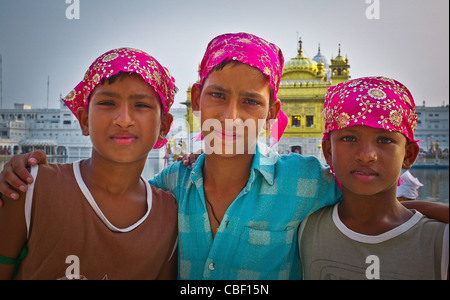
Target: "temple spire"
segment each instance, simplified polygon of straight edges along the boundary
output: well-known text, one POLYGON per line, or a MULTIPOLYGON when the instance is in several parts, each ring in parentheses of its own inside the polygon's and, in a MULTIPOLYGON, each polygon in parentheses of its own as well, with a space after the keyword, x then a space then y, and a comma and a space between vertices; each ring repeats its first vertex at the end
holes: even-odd
POLYGON ((303 54, 302 43, 301 37, 300 37, 298 42, 299 48, 298 46, 298 51, 299 57, 300 57, 304 56, 301 54, 303 54))

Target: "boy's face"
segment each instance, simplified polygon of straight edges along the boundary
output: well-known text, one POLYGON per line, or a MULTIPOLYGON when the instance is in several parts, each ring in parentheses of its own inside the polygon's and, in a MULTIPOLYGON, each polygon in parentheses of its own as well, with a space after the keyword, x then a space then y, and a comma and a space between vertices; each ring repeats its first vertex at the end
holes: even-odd
POLYGON ((387 192, 395 194, 398 180, 402 168, 409 169, 416 159, 418 152, 418 146, 414 143, 407 143, 407 139, 403 134, 396 132, 390 132, 386 130, 373 128, 366 126, 355 126, 342 129, 331 132, 330 140, 323 140, 323 151, 328 164, 333 165, 334 171, 337 178, 341 183, 344 193, 349 192, 356 195, 374 195, 387 192))
POLYGON ((158 140, 162 140, 168 132, 172 119, 170 114, 164 115, 161 120, 161 106, 159 98, 155 90, 137 74, 119 76, 111 85, 107 81, 102 85, 98 85, 91 94, 88 113, 82 108, 78 110, 80 125, 84 135, 90 135, 93 146, 93 151, 110 160, 118 162, 131 162, 145 158, 158 140))
POLYGON ((238 154, 248 153, 253 150, 256 144, 256 140, 263 127, 268 126, 271 119, 275 119, 280 108, 279 99, 271 104, 269 82, 267 77, 257 69, 241 63, 228 63, 222 70, 212 71, 204 82, 203 88, 195 84, 192 90, 192 110, 200 112, 200 121, 202 125, 202 132, 205 139, 205 152, 231 156, 238 154))

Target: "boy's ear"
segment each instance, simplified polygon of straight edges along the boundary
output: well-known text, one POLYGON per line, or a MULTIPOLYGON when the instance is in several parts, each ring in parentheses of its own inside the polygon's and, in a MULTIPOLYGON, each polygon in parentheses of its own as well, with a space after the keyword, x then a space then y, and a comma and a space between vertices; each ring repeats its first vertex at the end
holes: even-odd
POLYGON ((197 83, 193 85, 191 89, 191 99, 192 111, 194 115, 198 117, 198 113, 200 110, 200 102, 201 88, 200 84, 197 83))
POLYGON ((160 132, 158 138, 160 141, 164 140, 170 129, 173 121, 173 117, 172 114, 168 113, 162 116, 161 124, 160 128, 160 132))
POLYGON ((276 119, 281 108, 281 101, 278 99, 274 101, 273 102, 270 108, 269 107, 269 112, 266 120, 268 121, 271 119, 276 119))
POLYGON ((83 135, 88 136, 89 136, 89 130, 88 117, 88 113, 84 107, 79 107, 76 112, 77 116, 80 126, 83 135))
POLYGON ((322 151, 327 164, 330 165, 332 165, 332 156, 331 145, 331 141, 329 140, 322 140, 322 151))
POLYGON ((281 108, 281 101, 277 99, 277 100, 273 102, 269 109, 264 126, 265 131, 266 130, 270 130, 271 127, 276 120, 279 112, 281 108))
POLYGON ((406 148, 404 160, 402 166, 403 169, 410 169, 414 163, 420 151, 420 149, 417 143, 407 143, 406 148))

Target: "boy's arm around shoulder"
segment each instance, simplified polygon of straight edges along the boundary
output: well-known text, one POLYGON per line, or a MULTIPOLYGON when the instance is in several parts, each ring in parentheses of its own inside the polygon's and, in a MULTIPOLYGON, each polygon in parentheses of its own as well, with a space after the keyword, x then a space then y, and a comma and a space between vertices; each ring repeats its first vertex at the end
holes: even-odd
POLYGON ((418 211, 429 218, 445 223, 449 223, 449 205, 447 204, 427 201, 421 200, 409 200, 407 201, 400 201, 404 206, 409 209, 414 209, 418 211))
POLYGON ((316 191, 318 208, 317 206, 315 210, 329 205, 333 205, 342 200, 342 192, 339 183, 336 179, 334 175, 331 174, 329 167, 320 162, 317 158, 313 157, 308 157, 309 161, 309 166, 303 170, 306 172, 314 172, 317 180, 317 189, 316 191))
POLYGON ((188 177, 193 168, 190 165, 186 166, 183 165, 183 161, 178 161, 171 164, 166 167, 159 173, 155 175, 153 179, 147 180, 150 184, 156 187, 164 190, 170 192, 178 199, 179 195, 179 191, 183 188, 179 183, 179 178, 184 177, 182 178, 188 177))
POLYGON ((334 176, 330 173, 330 169, 319 161, 316 157, 310 156, 304 156, 292 153, 282 158, 284 159, 288 158, 289 162, 288 166, 290 176, 298 176, 300 181, 301 186, 297 186, 297 195, 306 197, 314 201, 308 201, 311 205, 310 214, 325 206, 332 205, 342 200, 342 193, 339 185, 334 176), (292 166, 296 166, 295 173, 292 166))
MULTIPOLYGON (((19 256, 27 240, 27 231, 25 217, 25 201, 26 193, 21 193, 19 200, 5 199, 4 197, 4 205, 0 210, 0 254, 3 258, 3 260, 17 259, 19 256)), ((15 267, 15 263, 0 263, 0 280, 13 278, 13 274, 15 267)))
POLYGON ((319 201, 322 207, 335 204, 342 201, 343 197, 342 192, 339 181, 335 177, 335 176, 331 174, 329 167, 320 164, 320 172, 321 176, 319 180, 319 189, 318 193, 319 201))

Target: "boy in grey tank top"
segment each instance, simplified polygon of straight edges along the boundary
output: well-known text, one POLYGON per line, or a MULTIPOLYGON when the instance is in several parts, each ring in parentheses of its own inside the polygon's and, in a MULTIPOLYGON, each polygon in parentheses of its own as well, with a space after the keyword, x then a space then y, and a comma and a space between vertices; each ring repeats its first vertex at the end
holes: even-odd
POLYGON ((448 224, 429 219, 417 211, 408 210, 397 201, 396 192, 401 170, 411 168, 419 152, 418 141, 414 139, 414 133, 417 123, 417 116, 413 97, 405 86, 394 80, 382 77, 366 77, 345 82, 330 88, 326 94, 323 113, 325 121, 325 129, 323 143, 323 153, 333 173, 341 186, 344 200, 339 204, 319 210, 302 223, 299 233, 299 243, 304 279, 448 279, 449 241, 448 224))

